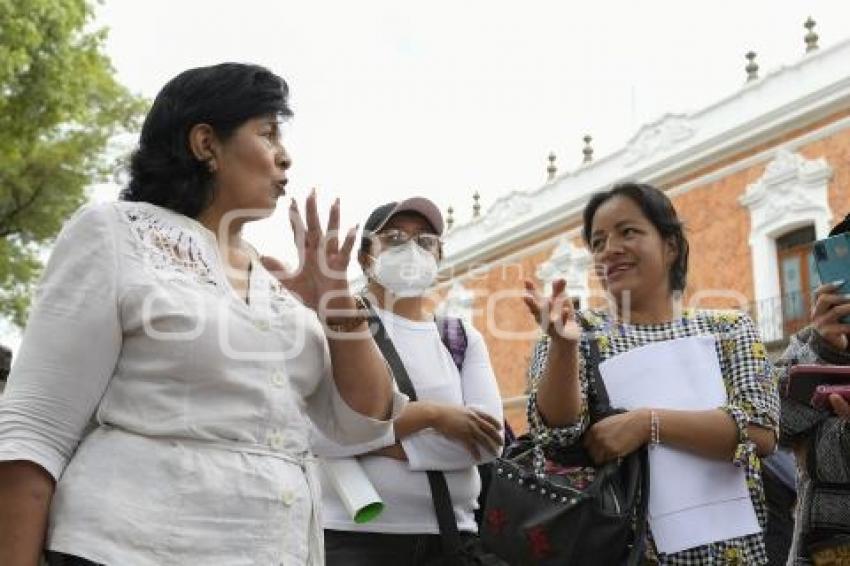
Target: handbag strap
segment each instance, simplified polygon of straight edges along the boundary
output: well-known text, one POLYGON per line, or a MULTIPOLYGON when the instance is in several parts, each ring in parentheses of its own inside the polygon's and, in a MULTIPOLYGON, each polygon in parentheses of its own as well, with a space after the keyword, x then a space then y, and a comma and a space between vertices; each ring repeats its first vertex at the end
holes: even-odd
POLYGON ((638 566, 644 563, 644 552, 647 538, 650 488, 650 473, 648 457, 648 448, 645 446, 640 448, 641 486, 640 501, 637 511, 635 529, 635 536, 632 548, 627 562, 627 566, 638 566))
MULTIPOLYGON (((589 341, 590 358, 587 365, 588 393, 588 408, 590 420, 589 426, 619 411, 611 407, 610 399, 599 368, 601 357, 597 337, 590 335, 589 341)), ((634 535, 634 541, 626 562, 626 566, 638 566, 643 563, 643 558, 648 526, 649 497, 650 481, 648 455, 648 448, 644 446, 639 449, 639 461, 641 469, 640 499, 636 513, 634 535)), ((591 333, 592 329, 583 317, 578 317, 585 331, 591 333)))
MULTIPOLYGON (((426 472, 428 479, 442 543, 447 559, 452 559, 460 555, 463 547, 454 512, 447 483, 443 472, 430 470, 426 472)), ((388 335, 383 322, 371 306, 367 302, 371 324, 375 331, 374 336, 375 341, 383 355, 389 365, 400 391, 407 395, 411 402, 417 400, 416 392, 398 352, 388 335)))
POLYGON ((610 399, 599 369, 601 358, 597 336, 593 335, 594 329, 584 317, 578 316, 579 321, 588 337, 590 355, 587 364, 588 394, 588 408, 591 425, 599 421, 615 412, 610 403, 610 399))

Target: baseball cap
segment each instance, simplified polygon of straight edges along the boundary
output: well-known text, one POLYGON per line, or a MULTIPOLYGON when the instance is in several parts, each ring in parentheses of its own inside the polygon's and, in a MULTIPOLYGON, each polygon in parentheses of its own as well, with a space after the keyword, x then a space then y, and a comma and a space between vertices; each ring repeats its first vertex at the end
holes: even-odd
POLYGON ((368 217, 363 227, 364 235, 380 231, 389 220, 397 214, 407 212, 418 213, 427 220, 437 235, 442 235, 444 230, 444 223, 442 215, 438 207, 429 199, 422 197, 413 197, 400 201, 387 203, 376 208, 368 217))
POLYGON ((369 249, 369 237, 381 230, 384 226, 394 215, 405 212, 418 213, 426 219, 437 235, 442 236, 444 229, 444 223, 442 214, 437 206, 427 198, 421 197, 413 197, 400 201, 390 202, 382 205, 373 210, 364 224, 360 248, 361 252, 369 249))

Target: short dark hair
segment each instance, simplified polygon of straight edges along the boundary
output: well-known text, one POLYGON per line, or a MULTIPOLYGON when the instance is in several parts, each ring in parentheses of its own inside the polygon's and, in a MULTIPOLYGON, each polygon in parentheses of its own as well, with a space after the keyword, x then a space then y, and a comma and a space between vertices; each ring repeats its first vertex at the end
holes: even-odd
POLYGON ((275 115, 286 119, 293 114, 288 105, 288 86, 284 80, 262 66, 236 63, 224 63, 187 70, 170 80, 157 95, 144 121, 138 146, 130 159, 130 182, 120 197, 125 200, 149 202, 195 218, 208 206, 212 199, 212 176, 206 164, 196 159, 189 146, 188 134, 196 124, 209 124, 220 139, 226 140, 240 126, 250 119, 267 115, 275 115))
POLYGON ((640 208, 644 215, 655 227, 664 240, 672 239, 677 248, 677 255, 669 271, 670 291, 682 291, 686 288, 689 251, 689 245, 684 233, 684 228, 670 199, 660 190, 650 184, 633 182, 624 182, 614 185, 611 189, 593 195, 583 211, 583 237, 586 243, 590 244, 594 216, 601 205, 615 197, 623 197, 631 199, 640 208))

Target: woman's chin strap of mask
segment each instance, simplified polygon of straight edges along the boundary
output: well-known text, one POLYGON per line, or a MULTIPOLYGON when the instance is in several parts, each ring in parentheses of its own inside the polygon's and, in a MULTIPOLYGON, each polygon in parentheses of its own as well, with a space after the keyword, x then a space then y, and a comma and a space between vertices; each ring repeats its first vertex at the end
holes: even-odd
POLYGON ((371 278, 398 297, 404 298, 409 297, 422 296, 433 284, 436 279, 438 271, 437 261, 433 254, 423 249, 412 240, 401 246, 383 251, 373 258, 373 262, 369 272, 371 278))

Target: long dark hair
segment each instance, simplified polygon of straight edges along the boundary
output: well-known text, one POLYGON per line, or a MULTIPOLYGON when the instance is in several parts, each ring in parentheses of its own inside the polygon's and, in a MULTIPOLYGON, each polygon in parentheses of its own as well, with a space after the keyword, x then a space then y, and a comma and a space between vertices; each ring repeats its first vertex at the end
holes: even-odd
POLYGON ((212 127, 218 137, 224 141, 242 124, 255 117, 271 115, 287 118, 293 114, 288 105, 288 86, 283 79, 261 66, 235 63, 225 63, 187 70, 170 80, 157 95, 143 125, 138 147, 131 156, 129 184, 120 197, 125 200, 149 202, 195 218, 210 204, 213 194, 212 175, 204 162, 198 160, 190 150, 188 138, 189 132, 196 124, 206 124, 212 127))
POLYGON ((682 291, 686 288, 688 267, 689 245, 684 233, 684 228, 669 198, 660 190, 649 184, 633 182, 625 182, 614 185, 611 189, 593 195, 583 211, 583 238, 589 246, 592 232, 592 225, 595 214, 601 205, 611 199, 619 196, 628 198, 638 205, 644 215, 656 228, 664 240, 673 240, 677 250, 677 255, 669 271, 669 282, 671 291, 682 291))

